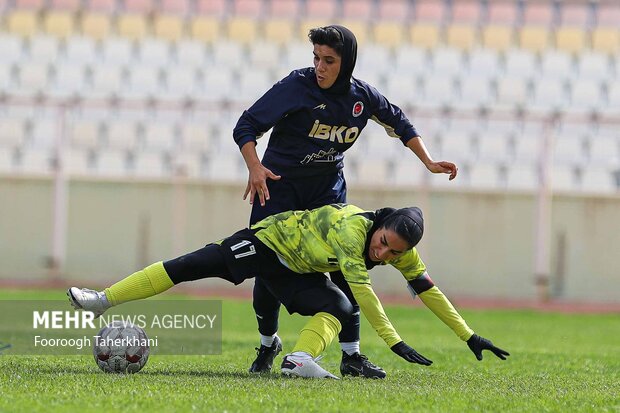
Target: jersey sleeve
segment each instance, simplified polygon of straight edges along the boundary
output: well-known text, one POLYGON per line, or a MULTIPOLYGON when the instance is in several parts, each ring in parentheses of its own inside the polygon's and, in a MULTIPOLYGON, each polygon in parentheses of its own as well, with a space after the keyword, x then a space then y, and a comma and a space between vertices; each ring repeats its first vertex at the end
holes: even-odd
POLYGON ((419 294, 420 298, 427 307, 442 321, 455 332, 460 339, 466 342, 474 333, 444 294, 440 291, 438 287, 434 286, 433 287, 419 294))
POLYGON ((473 331, 453 306, 446 296, 435 286, 433 281, 428 274, 416 248, 414 248, 390 263, 402 273, 407 282, 407 287, 414 298, 418 296, 429 309, 442 321, 456 333, 458 337, 465 341, 473 335, 473 331))
POLYGON ((233 138, 240 148, 248 142, 255 141, 270 129, 282 118, 288 113, 292 112, 298 109, 301 105, 304 93, 304 89, 299 78, 301 76, 297 71, 293 71, 288 76, 277 83, 260 98, 248 109, 244 111, 233 130, 233 138))
POLYGON ((385 313, 380 301, 369 284, 363 284, 349 283, 353 295, 365 317, 378 334, 386 343, 390 347, 403 340, 398 334, 385 313))
POLYGON ((371 119, 376 122, 384 128, 390 137, 399 138, 404 146, 411 139, 419 135, 415 128, 408 119, 399 107, 389 102, 387 98, 380 93, 373 87, 368 85, 369 96, 371 103, 371 119))

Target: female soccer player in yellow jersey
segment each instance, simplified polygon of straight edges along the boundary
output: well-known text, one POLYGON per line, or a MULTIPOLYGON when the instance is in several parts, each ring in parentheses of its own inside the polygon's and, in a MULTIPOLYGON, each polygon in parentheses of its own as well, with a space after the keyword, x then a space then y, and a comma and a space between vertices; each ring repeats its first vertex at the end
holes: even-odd
POLYGON ((131 275, 101 292, 73 287, 67 292, 73 306, 100 315, 112 306, 158 294, 181 282, 213 277, 218 277, 238 284, 249 278, 261 277, 270 291, 290 312, 312 317, 302 330, 293 351, 284 357, 281 368, 284 375, 338 378, 321 367, 315 361, 339 332, 354 311, 349 299, 323 273, 337 270, 341 271, 364 315, 379 335, 394 352, 409 362, 430 366, 432 361, 418 353, 404 342, 391 324, 371 286, 368 270, 378 264, 391 264, 402 273, 411 291, 463 340, 480 360, 485 348, 503 360, 509 354, 478 335, 471 329, 440 290, 434 285, 415 247, 423 236, 423 218, 420 209, 414 207, 398 209, 386 208, 371 212, 346 204, 332 204, 312 210, 283 212, 266 218, 254 225, 196 251, 168 261, 155 263, 131 275))

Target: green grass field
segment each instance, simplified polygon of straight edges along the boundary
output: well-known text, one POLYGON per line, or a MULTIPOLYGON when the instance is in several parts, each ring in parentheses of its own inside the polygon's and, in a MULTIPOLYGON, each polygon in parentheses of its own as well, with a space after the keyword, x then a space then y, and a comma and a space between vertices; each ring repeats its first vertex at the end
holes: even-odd
MULTIPOLYGON (((282 378, 278 373, 281 357, 277 357, 273 375, 258 377, 247 373, 258 341, 251 302, 226 299, 223 306, 223 354, 208 356, 152 356, 143 370, 136 375, 111 375, 100 372, 90 356, 24 356, 0 355, 0 412, 65 412, 148 411, 152 412, 227 411, 356 412, 361 411, 512 412, 620 412, 620 317, 616 314, 603 315, 542 313, 531 311, 460 311, 472 328, 512 354, 507 361, 501 361, 486 351, 484 361, 478 362, 466 346, 425 307, 387 307, 386 311, 402 337, 419 352, 435 362, 431 367, 409 364, 391 352, 364 320, 362 327, 362 350, 374 362, 384 367, 389 376, 383 381, 348 378, 339 381, 282 378)), ((291 350, 304 319, 282 313, 280 332, 286 351, 291 350)), ((65 297, 62 291, 28 292, 0 291, 0 299, 49 299, 65 297)), ((338 375, 340 347, 334 342, 326 352, 322 365, 338 375)))

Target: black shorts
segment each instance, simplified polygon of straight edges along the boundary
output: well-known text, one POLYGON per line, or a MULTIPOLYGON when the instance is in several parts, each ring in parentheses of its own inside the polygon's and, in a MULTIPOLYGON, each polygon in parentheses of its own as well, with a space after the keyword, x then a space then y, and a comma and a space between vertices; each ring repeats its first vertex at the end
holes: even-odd
POLYGON ((274 251, 269 248, 254 235, 255 231, 250 229, 244 229, 223 240, 221 244, 221 250, 234 283, 238 284, 249 278, 258 277, 262 279, 269 290, 287 309, 291 313, 297 312, 303 315, 312 315, 320 311, 324 311, 335 303, 343 300, 348 301, 343 292, 322 273, 299 274, 291 270, 281 263, 274 251))

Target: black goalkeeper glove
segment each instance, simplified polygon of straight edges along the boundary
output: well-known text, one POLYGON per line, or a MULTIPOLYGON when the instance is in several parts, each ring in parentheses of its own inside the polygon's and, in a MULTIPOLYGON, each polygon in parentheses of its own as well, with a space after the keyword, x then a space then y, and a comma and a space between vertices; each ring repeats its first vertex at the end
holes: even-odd
POLYGON ((482 350, 489 350, 493 352, 497 357, 505 361, 507 356, 511 355, 506 351, 501 349, 493 345, 491 341, 476 334, 474 334, 467 340, 467 344, 470 349, 474 354, 479 361, 483 359, 482 350))
POLYGON ((432 364, 432 361, 426 358, 417 352, 403 341, 402 341, 391 347, 392 351, 409 362, 428 366, 432 364))

